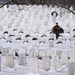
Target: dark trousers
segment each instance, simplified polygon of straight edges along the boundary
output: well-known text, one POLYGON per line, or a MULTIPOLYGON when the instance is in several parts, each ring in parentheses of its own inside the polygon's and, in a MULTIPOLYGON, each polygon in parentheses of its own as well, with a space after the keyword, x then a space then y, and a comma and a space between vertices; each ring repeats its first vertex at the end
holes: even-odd
POLYGON ((56 37, 57 40, 59 36, 59 35, 57 32, 56 37))

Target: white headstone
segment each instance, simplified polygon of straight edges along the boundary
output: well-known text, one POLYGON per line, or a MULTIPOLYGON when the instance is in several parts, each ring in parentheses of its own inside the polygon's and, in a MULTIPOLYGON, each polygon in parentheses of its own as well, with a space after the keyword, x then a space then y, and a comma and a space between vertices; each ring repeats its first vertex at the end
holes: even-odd
POLYGON ((30 72, 34 73, 38 73, 38 60, 35 58, 31 58, 30 61, 30 72))
POLYGON ((50 40, 49 43, 49 47, 53 47, 54 45, 54 44, 53 40, 50 40))
POLYGON ((0 46, 0 52, 2 52, 2 46, 0 46))
POLYGON ((26 56, 27 50, 25 48, 21 48, 19 51, 19 65, 26 65, 26 56))
POLYGON ((22 47, 19 51, 18 53, 21 54, 26 54, 27 52, 26 48, 24 48, 22 47))
POLYGON ((15 58, 15 51, 12 49, 10 49, 8 54, 10 54, 14 55, 15 58))
POLYGON ((0 72, 1 70, 1 55, 0 57, 0 72))
POLYGON ((19 65, 26 65, 26 54, 19 54, 19 65))
POLYGON ((9 47, 7 48, 7 52, 8 54, 11 49, 11 47, 9 47))
POLYGON ((68 65, 68 75, 75 75, 75 62, 70 62, 68 65))
POLYGON ((71 47, 71 44, 70 40, 67 39, 66 42, 66 47, 69 48, 71 47))
POLYGON ((7 39, 7 42, 11 42, 12 40, 11 36, 10 38, 9 36, 7 39))
POLYGON ((12 68, 14 67, 14 55, 12 54, 8 54, 6 57, 6 66, 12 68))
POLYGON ((58 39, 58 41, 61 41, 62 43, 62 39, 61 35, 58 39))
POLYGON ((60 62, 61 66, 63 65, 67 65, 68 63, 68 54, 64 52, 61 54, 61 58, 60 62))
POLYGON ((75 62, 75 52, 73 51, 74 52, 70 52, 69 56, 70 58, 69 62, 75 62))
POLYGON ((42 59, 42 69, 47 71, 50 70, 50 58, 47 56, 43 56, 42 59))
POLYGON ((2 50, 2 56, 6 56, 7 54, 7 50, 8 49, 4 48, 2 50))
POLYGON ((54 39, 54 34, 52 32, 50 35, 51 40, 52 39, 54 39))
POLYGON ((59 59, 61 59, 61 55, 62 51, 60 50, 58 51, 56 51, 56 55, 58 55, 59 59))
POLYGON ((34 40, 33 39, 32 44, 33 47, 36 46, 36 41, 34 40))
POLYGON ((56 55, 52 55, 51 65, 51 69, 55 69, 59 68, 60 64, 59 63, 59 57, 56 55))
POLYGON ((70 32, 70 27, 67 27, 67 28, 66 32, 70 32))
POLYGON ((14 33, 16 32, 12 31, 11 30, 10 35, 14 35, 13 36, 16 34, 14 33))
POLYGON ((27 54, 31 53, 30 52, 30 51, 34 51, 34 47, 33 46, 29 46, 28 48, 27 46, 27 54))
POLYGON ((34 50, 31 50, 29 53, 29 58, 36 58, 37 54, 34 50))
POLYGON ((46 56, 46 55, 45 51, 41 50, 39 52, 39 57, 46 56))
POLYGON ((46 56, 51 56, 51 51, 49 50, 46 51, 46 56))

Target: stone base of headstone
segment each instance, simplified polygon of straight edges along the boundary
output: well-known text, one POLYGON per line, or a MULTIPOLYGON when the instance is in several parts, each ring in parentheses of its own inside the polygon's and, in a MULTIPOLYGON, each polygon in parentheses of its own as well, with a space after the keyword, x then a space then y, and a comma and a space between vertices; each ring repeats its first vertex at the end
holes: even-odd
POLYGON ((75 62, 70 62, 68 65, 68 75, 75 75, 75 62))
POLYGON ((14 55, 12 54, 10 54, 6 56, 6 67, 8 67, 13 68, 14 66, 14 55))

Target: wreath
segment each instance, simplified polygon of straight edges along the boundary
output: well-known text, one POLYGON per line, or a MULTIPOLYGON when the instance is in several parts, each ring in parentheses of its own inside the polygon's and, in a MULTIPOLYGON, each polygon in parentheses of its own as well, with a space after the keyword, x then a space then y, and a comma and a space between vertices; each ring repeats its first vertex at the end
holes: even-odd
POLYGON ((55 11, 54 11, 51 13, 52 17, 55 12, 57 18, 58 14, 56 11, 55 11))
POLYGON ((52 29, 52 33, 57 34, 55 33, 61 34, 59 33, 64 33, 64 32, 63 28, 59 27, 53 27, 52 29))

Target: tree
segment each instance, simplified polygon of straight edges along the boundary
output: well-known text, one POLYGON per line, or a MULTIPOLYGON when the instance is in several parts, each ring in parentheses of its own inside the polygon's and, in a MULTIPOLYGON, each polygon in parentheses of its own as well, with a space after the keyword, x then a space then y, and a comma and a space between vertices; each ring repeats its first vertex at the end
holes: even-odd
MULTIPOLYGON (((21 4, 38 4, 36 5, 43 4, 47 4, 49 6, 50 5, 55 6, 56 5, 62 8, 64 8, 75 15, 75 0, 8 0, 8 1, 2 4, 2 6, 0 6, 0 8, 7 4, 11 4, 12 1, 13 3, 14 5, 14 3, 18 5, 21 4), (72 6, 73 10, 71 8, 72 6)), ((20 8, 19 5, 18 7, 20 8)))

